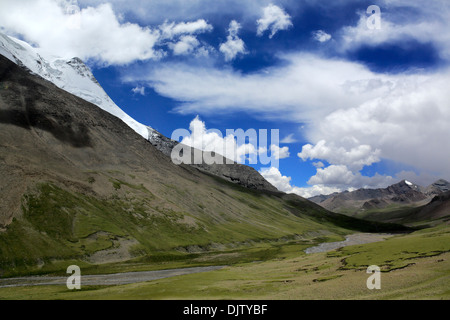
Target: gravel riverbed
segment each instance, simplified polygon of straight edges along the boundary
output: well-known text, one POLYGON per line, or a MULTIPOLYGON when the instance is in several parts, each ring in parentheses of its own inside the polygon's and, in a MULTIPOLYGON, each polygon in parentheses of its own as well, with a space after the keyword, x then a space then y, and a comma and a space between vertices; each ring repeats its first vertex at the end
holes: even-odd
POLYGON ((357 245, 370 243, 382 241, 386 240, 388 238, 394 236, 391 234, 379 234, 361 233, 357 233, 359 234, 354 234, 346 236, 346 241, 335 242, 323 243, 317 246, 308 248, 305 251, 307 254, 331 251, 340 248, 353 245, 357 245))

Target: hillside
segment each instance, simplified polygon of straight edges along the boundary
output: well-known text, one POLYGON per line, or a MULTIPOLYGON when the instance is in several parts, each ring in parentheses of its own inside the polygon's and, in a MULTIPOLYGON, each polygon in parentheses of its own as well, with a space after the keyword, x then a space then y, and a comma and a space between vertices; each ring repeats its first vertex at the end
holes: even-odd
POLYGON ((450 221, 450 192, 446 192, 435 196, 430 202, 425 205, 414 207, 395 208, 390 210, 374 210, 363 213, 357 215, 359 218, 371 221, 380 221, 412 226, 425 226, 429 227, 450 221))
POLYGON ((305 199, 273 191, 249 189, 189 166, 173 164, 171 160, 119 119, 94 105, 61 89, 0 56, 0 188, 1 192, 0 213, 0 272, 5 275, 53 272, 64 269, 70 261, 89 268, 93 266, 132 260, 137 264, 178 259, 190 254, 236 248, 269 241, 322 241, 355 231, 381 231, 404 230, 398 226, 367 222, 332 213, 305 199))

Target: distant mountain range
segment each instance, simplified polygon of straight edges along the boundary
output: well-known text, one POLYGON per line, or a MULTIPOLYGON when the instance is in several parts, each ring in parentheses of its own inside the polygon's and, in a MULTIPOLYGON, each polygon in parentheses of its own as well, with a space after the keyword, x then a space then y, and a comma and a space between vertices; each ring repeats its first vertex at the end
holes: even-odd
MULTIPOLYGON (((424 207, 434 201, 447 201, 445 196, 450 190, 450 182, 441 179, 426 187, 420 186, 406 180, 401 181, 386 188, 370 189, 359 189, 351 192, 347 191, 328 195, 321 195, 308 199, 331 211, 365 219, 389 221, 391 222, 396 219, 390 219, 394 216, 390 216, 386 213, 402 211, 405 213, 404 209, 424 207), (383 215, 384 219, 379 218, 383 215)), ((415 218, 425 218, 424 214, 418 214, 415 218)), ((428 209, 422 212, 431 211, 428 209)), ((450 216, 450 211, 446 213, 450 216)), ((432 219, 434 216, 427 217, 432 219)))

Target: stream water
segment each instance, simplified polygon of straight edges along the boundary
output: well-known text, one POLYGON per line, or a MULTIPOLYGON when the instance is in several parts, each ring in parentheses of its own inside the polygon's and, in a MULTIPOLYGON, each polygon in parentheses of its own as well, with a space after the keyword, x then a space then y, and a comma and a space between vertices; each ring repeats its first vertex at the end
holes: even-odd
POLYGON ((354 234, 347 236, 345 241, 334 242, 322 243, 320 245, 308 248, 305 251, 307 254, 331 251, 340 248, 348 246, 355 245, 370 243, 376 242, 383 241, 392 236, 391 234, 379 234, 361 233, 357 233, 359 234, 354 234))
MULTIPOLYGON (((178 269, 162 270, 154 271, 134 272, 100 275, 81 275, 81 285, 119 285, 135 283, 148 281, 183 275, 212 271, 221 269, 224 266, 212 266, 208 267, 198 267, 178 269)), ((66 285, 67 277, 34 276, 35 277, 26 277, 16 278, 0 279, 0 288, 27 286, 52 285, 66 285)))

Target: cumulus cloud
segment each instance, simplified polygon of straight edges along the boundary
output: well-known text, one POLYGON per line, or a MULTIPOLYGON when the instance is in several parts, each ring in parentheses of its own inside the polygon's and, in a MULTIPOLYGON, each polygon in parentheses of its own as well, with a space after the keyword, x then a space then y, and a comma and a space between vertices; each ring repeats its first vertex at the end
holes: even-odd
POLYGON ((309 187, 298 187, 291 184, 292 177, 283 176, 279 169, 273 167, 260 169, 260 172, 263 177, 280 191, 288 193, 293 193, 308 198, 319 195, 326 195, 338 192, 342 192, 346 190, 351 191, 361 188, 383 188, 399 181, 400 177, 393 177, 376 174, 375 176, 371 177, 364 176, 359 173, 355 174, 344 166, 335 166, 333 165, 326 168, 317 168, 317 173, 308 181, 309 187))
POLYGON ((270 183, 279 190, 286 193, 291 193, 296 194, 305 198, 309 198, 315 196, 323 194, 324 195, 331 194, 335 192, 339 192, 344 191, 339 188, 322 185, 315 185, 310 187, 302 188, 294 186, 291 183, 292 178, 283 175, 277 168, 272 167, 270 168, 265 168, 261 169, 260 174, 270 183))
POLYGON ((224 137, 220 131, 206 128, 206 124, 198 116, 192 120, 189 127, 191 134, 182 139, 181 143, 194 148, 205 151, 214 152, 223 156, 228 159, 232 160, 239 163, 245 163, 248 156, 259 154, 257 148, 253 143, 238 142, 235 135, 229 134, 224 137))
MULTIPOLYGON (((216 153, 226 158, 238 163, 270 165, 277 167, 279 164, 279 160, 289 157, 289 147, 284 147, 280 148, 277 144, 271 144, 269 148, 265 145, 268 142, 266 138, 258 136, 258 131, 251 129, 245 131, 241 129, 228 129, 225 136, 218 129, 207 129, 206 124, 198 116, 192 120, 189 127, 189 131, 181 129, 181 131, 175 131, 172 139, 179 141, 184 145, 205 151, 216 153)), ((271 136, 271 140, 274 141, 274 136, 271 136)))
POLYGON ((342 164, 350 167, 354 170, 359 171, 364 167, 380 161, 379 155, 380 151, 379 149, 373 150, 370 145, 362 145, 360 144, 348 150, 341 145, 337 146, 333 143, 329 146, 325 140, 321 140, 315 145, 308 144, 303 146, 302 151, 298 155, 303 161, 321 159, 333 164, 342 164))
POLYGON ((372 177, 364 176, 360 173, 355 173, 350 170, 344 165, 331 165, 325 168, 317 168, 317 173, 307 182, 311 185, 323 185, 337 188, 344 189, 351 185, 354 188, 374 188, 385 187, 394 183, 397 182, 396 179, 390 176, 381 175, 377 174, 372 177))
POLYGON ((257 20, 257 35, 262 36, 268 29, 271 32, 268 38, 272 38, 277 32, 282 30, 286 30, 293 26, 290 15, 286 13, 283 9, 275 5, 272 4, 264 8, 263 13, 263 17, 257 20))
POLYGON ((292 178, 291 177, 283 176, 279 170, 279 169, 272 167, 270 168, 263 168, 260 172, 263 177, 275 187, 279 190, 283 192, 290 193, 292 193, 293 188, 290 183, 292 178))
POLYGON ((77 56, 84 60, 89 60, 102 64, 124 65, 136 61, 159 60, 168 54, 162 49, 166 46, 173 50, 174 55, 196 54, 202 56, 208 55, 210 48, 206 45, 201 45, 196 36, 213 30, 213 26, 203 19, 186 22, 170 22, 166 20, 160 26, 142 27, 135 23, 124 22, 121 13, 115 12, 112 3, 93 3, 88 7, 80 8, 76 1, 66 0, 41 0, 33 1, 29 0, 19 1, 6 0, 1 2, 0 17, 0 27, 9 34, 23 36, 27 42, 31 42, 45 51, 68 59, 77 56))
POLYGON ((210 51, 209 45, 202 45, 200 41, 197 39, 197 35, 212 31, 213 27, 203 19, 198 19, 197 21, 187 22, 180 22, 178 23, 165 21, 159 28, 161 34, 158 45, 167 45, 172 51, 175 56, 181 56, 193 54, 197 56, 208 56, 210 51))
POLYGON ((221 44, 219 49, 225 56, 225 61, 230 61, 234 59, 238 54, 246 54, 245 44, 243 40, 238 37, 238 33, 241 26, 237 21, 233 20, 229 26, 227 40, 226 42, 221 44))
POLYGON ((315 40, 320 42, 323 43, 328 41, 331 40, 332 36, 331 35, 327 33, 322 30, 319 30, 312 33, 313 37, 315 40))
POLYGON ((284 159, 289 157, 290 155, 289 151, 289 147, 280 147, 274 144, 270 146, 272 156, 273 156, 277 159, 284 159))
POLYGON ((169 46, 173 51, 174 55, 184 55, 192 53, 200 44, 196 37, 190 35, 181 36, 178 42, 169 44, 169 46))
POLYGON ((368 165, 373 161, 384 158, 408 165, 429 173, 437 172, 444 177, 450 177, 450 169, 446 163, 450 156, 450 145, 446 138, 450 121, 450 112, 448 105, 450 94, 446 88, 450 80, 450 72, 446 70, 432 75, 399 77, 390 91, 381 96, 348 109, 338 109, 322 119, 317 119, 316 124, 309 132, 309 136, 313 141, 317 141, 315 147, 307 147, 304 156, 309 155, 313 158, 321 158, 327 160, 334 164, 346 164, 356 171, 363 165, 368 165), (352 146, 359 145, 353 152, 343 153, 341 148, 336 150, 336 146, 352 146), (333 147, 328 150, 321 140, 333 143, 333 147), (343 157, 341 161, 334 156, 333 152, 343 157), (355 161, 353 166, 349 165, 351 161, 355 161), (342 137, 346 137, 346 141, 342 141, 342 137))
POLYGON ((159 59, 162 54, 155 46, 159 38, 159 32, 130 23, 122 23, 113 10, 111 5, 107 3, 93 7, 89 7, 79 10, 70 10, 72 3, 65 1, 46 1, 42 0, 34 1, 29 0, 21 1, 5 0, 1 2, 0 19, 0 24, 9 34, 20 34, 29 42, 36 44, 42 49, 56 55, 68 58, 77 56, 85 60, 89 59, 108 64, 126 64, 136 60, 159 59))

